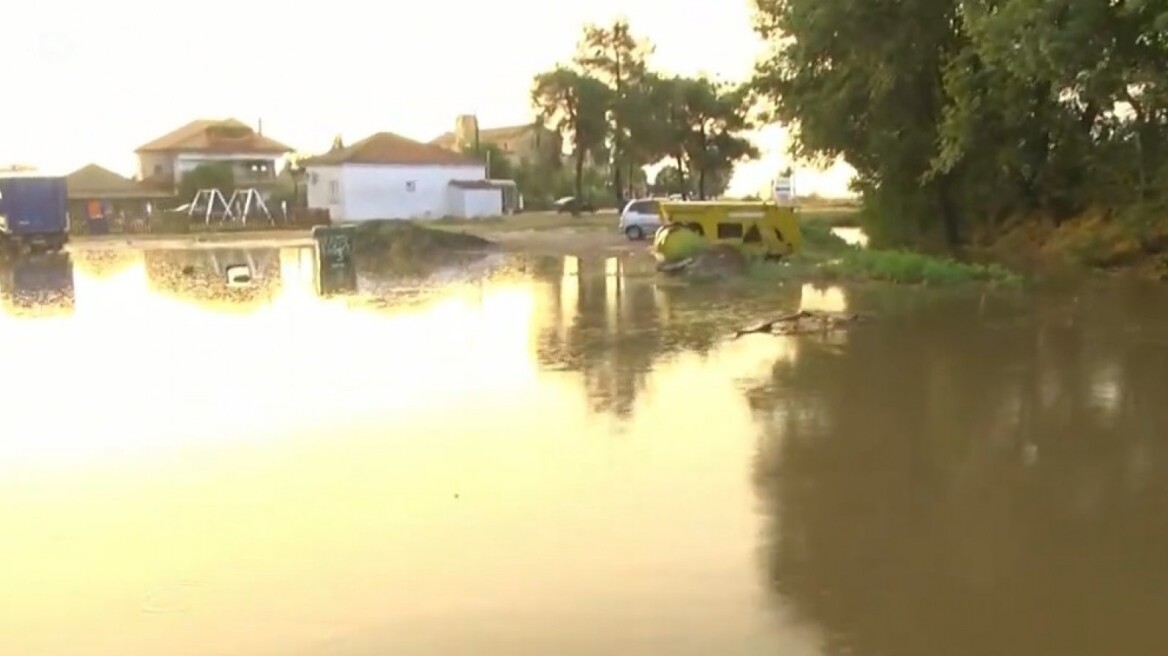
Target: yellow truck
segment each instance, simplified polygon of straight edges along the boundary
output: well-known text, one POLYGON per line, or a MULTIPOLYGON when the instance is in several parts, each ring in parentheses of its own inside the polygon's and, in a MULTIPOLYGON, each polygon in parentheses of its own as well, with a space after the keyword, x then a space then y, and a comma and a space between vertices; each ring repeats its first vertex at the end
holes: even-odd
POLYGON ((767 202, 705 202, 660 202, 662 226, 655 235, 653 249, 655 256, 663 263, 679 262, 694 256, 696 252, 712 244, 734 245, 749 256, 767 259, 780 259, 798 252, 802 245, 801 233, 795 208, 767 202))

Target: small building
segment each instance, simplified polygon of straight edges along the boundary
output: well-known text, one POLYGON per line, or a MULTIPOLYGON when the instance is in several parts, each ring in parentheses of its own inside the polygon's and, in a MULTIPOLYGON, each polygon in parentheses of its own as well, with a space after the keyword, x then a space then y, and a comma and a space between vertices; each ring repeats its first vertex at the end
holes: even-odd
POLYGON ((301 161, 308 178, 307 199, 309 208, 327 209, 333 221, 361 221, 375 219, 418 219, 451 217, 476 218, 501 215, 503 211, 503 192, 499 184, 486 180, 484 165, 470 158, 435 145, 422 143, 388 132, 380 132, 348 146, 301 161))
POLYGON ((268 137, 244 123, 235 119, 221 120, 196 120, 142 146, 135 151, 139 161, 139 178, 149 184, 171 190, 178 188, 184 175, 205 164, 221 164, 231 167, 236 187, 266 188, 275 182, 278 169, 278 162, 294 149, 268 137))
POLYGON ((172 198, 172 194, 127 178, 95 164, 89 164, 67 175, 66 179, 69 207, 69 215, 72 223, 88 219, 126 217, 138 218, 146 216, 158 203, 172 198))
POLYGON ((480 128, 477 117, 473 115, 461 115, 456 118, 454 131, 444 133, 429 143, 456 152, 466 152, 477 145, 494 147, 515 165, 558 165, 562 160, 562 140, 559 134, 537 123, 493 128, 480 128))

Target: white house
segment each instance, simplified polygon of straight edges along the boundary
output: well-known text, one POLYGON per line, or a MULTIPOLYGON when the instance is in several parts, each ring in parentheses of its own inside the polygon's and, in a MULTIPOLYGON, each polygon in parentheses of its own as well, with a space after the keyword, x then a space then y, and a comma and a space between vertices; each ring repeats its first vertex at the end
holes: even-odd
POLYGON ((360 221, 374 219, 407 219, 457 217, 473 218, 502 215, 503 194, 499 186, 485 179, 484 165, 462 155, 435 145, 420 143, 392 133, 380 132, 353 144, 302 162, 308 178, 307 198, 310 208, 328 209, 334 221, 360 221))

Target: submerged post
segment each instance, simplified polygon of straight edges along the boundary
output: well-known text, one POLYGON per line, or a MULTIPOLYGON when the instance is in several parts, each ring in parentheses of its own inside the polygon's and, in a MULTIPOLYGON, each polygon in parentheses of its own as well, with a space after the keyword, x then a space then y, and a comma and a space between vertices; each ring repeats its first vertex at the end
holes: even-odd
POLYGON ((317 226, 312 229, 312 235, 316 243, 317 263, 317 293, 322 296, 356 292, 356 269, 354 259, 353 228, 348 226, 317 226))

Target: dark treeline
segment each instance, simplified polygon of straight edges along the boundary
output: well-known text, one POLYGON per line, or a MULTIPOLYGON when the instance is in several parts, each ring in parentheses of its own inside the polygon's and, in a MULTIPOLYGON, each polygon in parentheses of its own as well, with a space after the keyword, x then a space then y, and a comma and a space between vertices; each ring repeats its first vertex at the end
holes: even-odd
MULTIPOLYGON (((799 155, 824 161, 841 157, 858 171, 856 185, 866 204, 871 237, 888 244, 921 244, 938 237, 954 248, 976 234, 993 234, 1020 218, 1058 225, 1088 213, 1135 226, 1133 236, 1159 234, 1168 201, 1168 4, 1161 0, 755 0, 758 30, 772 47, 758 71, 754 89, 774 108, 774 118, 794 128, 799 155)), ((1163 250, 1164 244, 1144 243, 1144 250, 1163 250)))
POLYGON ((653 47, 634 36, 626 22, 618 21, 609 26, 586 25, 574 59, 534 78, 532 97, 543 122, 563 136, 571 154, 576 196, 587 195, 584 185, 587 169, 602 170, 607 178, 607 190, 619 204, 645 185, 643 167, 668 161, 669 166, 660 177, 669 192, 688 193, 700 198, 720 195, 728 185, 735 163, 758 156, 757 149, 742 134, 750 129, 748 85, 727 84, 705 77, 668 76, 654 72, 649 63, 653 47))

